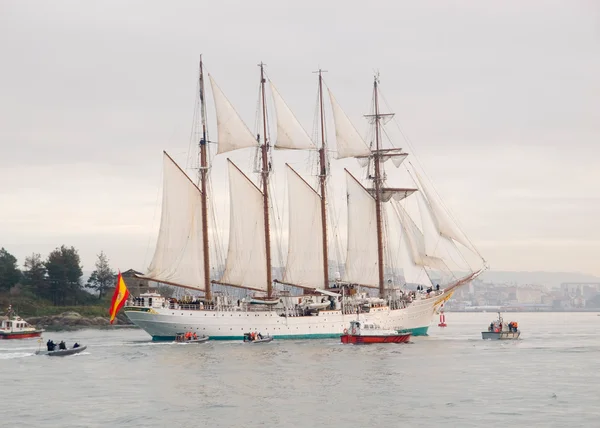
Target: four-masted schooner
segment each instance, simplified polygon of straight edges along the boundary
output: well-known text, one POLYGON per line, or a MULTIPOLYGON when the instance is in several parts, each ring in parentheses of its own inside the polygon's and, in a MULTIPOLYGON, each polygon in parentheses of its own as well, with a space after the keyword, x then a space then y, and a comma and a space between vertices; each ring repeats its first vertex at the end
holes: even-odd
POLYGON ((366 186, 345 168, 347 217, 345 228, 346 252, 341 274, 331 281, 328 234, 328 179, 330 175, 326 131, 323 71, 318 70, 318 145, 306 132, 260 64, 260 100, 261 132, 254 135, 245 124, 211 75, 209 79, 214 101, 218 136, 216 157, 231 151, 253 148, 259 154, 258 171, 260 178, 258 186, 230 159, 226 160, 229 177, 229 236, 224 266, 218 278, 211 279, 211 246, 208 207, 210 200, 207 116, 203 63, 200 59, 199 96, 201 107, 200 169, 198 186, 165 151, 161 223, 154 256, 142 279, 203 292, 203 298, 176 300, 151 291, 131 299, 124 309, 129 319, 157 340, 172 340, 178 332, 189 331, 207 335, 214 339, 242 339, 246 332, 258 331, 276 338, 322 338, 339 336, 358 312, 363 320, 401 331, 410 331, 415 335, 426 334, 433 317, 457 287, 474 279, 484 270, 485 262, 451 217, 433 190, 409 162, 407 169, 416 186, 405 188, 387 187, 384 164, 389 161, 399 168, 409 155, 400 148, 382 146, 382 126, 394 116, 380 111, 379 78, 375 77, 373 88, 373 112, 365 116, 373 126, 374 136, 369 144, 363 139, 328 88, 335 133, 337 159, 354 158, 367 168, 367 179, 373 184, 366 186), (272 172, 272 148, 318 152, 317 190, 289 164, 285 164, 288 192, 287 258, 281 278, 273 277, 271 249, 273 222, 271 218, 272 202, 269 183, 272 172), (461 254, 459 247, 480 258, 482 265, 435 288, 431 279, 433 273, 445 271, 452 275, 446 256, 450 250, 461 254), (276 138, 273 145, 269 134, 267 82, 276 116, 276 138), (420 221, 416 221, 403 202, 414 193, 418 196, 420 221), (401 266, 404 281, 400 287, 392 285, 395 268, 401 266), (245 290, 245 297, 226 292, 229 288, 245 290))

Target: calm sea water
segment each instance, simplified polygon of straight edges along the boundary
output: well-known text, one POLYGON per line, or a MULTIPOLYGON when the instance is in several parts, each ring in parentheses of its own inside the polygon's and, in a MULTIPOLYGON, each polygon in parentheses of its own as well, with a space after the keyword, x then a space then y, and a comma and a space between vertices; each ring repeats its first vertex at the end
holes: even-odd
POLYGON ((0 341, 0 427, 33 427, 312 427, 508 427, 533 426, 556 427, 600 427, 600 317, 595 313, 539 313, 505 314, 505 321, 518 320, 523 339, 515 342, 482 341, 480 333, 495 318, 493 313, 447 313, 448 328, 431 327, 429 337, 415 337, 412 344, 357 346, 340 344, 337 340, 276 341, 262 345, 250 345, 236 342, 211 342, 199 345, 155 343, 141 330, 88 330, 45 334, 43 339, 64 340, 70 345, 75 341, 89 346, 88 350, 79 355, 60 358, 32 355, 38 346, 38 340, 0 341))

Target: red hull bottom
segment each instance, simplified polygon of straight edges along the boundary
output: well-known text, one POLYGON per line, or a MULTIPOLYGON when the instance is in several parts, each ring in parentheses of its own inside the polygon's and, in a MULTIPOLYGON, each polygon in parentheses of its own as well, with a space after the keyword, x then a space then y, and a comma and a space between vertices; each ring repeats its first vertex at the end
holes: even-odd
POLYGON ((40 337, 42 332, 38 331, 39 332, 35 332, 19 333, 18 332, 12 333, 0 333, 0 339, 18 339, 31 338, 40 337))
POLYGON ((391 336, 379 336, 351 335, 347 334, 341 336, 341 342, 345 344, 363 344, 386 343, 405 343, 409 341, 411 334, 410 333, 406 334, 402 334, 391 336))

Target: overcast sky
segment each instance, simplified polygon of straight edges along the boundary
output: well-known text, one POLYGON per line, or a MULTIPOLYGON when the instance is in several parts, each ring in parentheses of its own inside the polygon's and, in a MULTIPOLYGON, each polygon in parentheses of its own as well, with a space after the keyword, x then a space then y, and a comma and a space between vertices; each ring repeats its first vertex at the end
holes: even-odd
POLYGON ((369 106, 373 71, 379 69, 384 95, 425 170, 463 228, 494 270, 576 271, 600 275, 600 4, 595 1, 368 1, 161 1, 104 1, 100 2, 0 0, 0 245, 22 260, 34 251, 44 255, 62 243, 78 248, 85 270, 92 270, 97 252, 104 250, 115 268, 144 270, 151 259, 159 220, 163 148, 184 164, 189 146, 196 94, 199 53, 204 55, 205 64, 252 130, 256 111, 259 61, 265 61, 269 75, 307 129, 312 129, 315 103, 315 68, 325 68, 327 82, 351 118, 358 122, 369 106))

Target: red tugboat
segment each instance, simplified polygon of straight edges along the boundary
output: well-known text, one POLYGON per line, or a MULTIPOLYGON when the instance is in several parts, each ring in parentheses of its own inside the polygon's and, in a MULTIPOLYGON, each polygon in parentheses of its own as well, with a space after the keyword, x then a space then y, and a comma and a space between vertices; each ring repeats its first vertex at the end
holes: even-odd
POLYGON ((383 329, 374 323, 357 321, 350 321, 350 329, 345 329, 344 333, 341 337, 341 342, 345 344, 362 344, 385 343, 404 343, 408 342, 411 336, 411 333, 399 333, 395 330, 383 329))
POLYGON ((7 319, 3 320, 0 325, 0 339, 19 339, 39 337, 43 331, 42 329, 38 329, 32 326, 23 319, 17 315, 10 305, 9 305, 7 313, 7 319))

